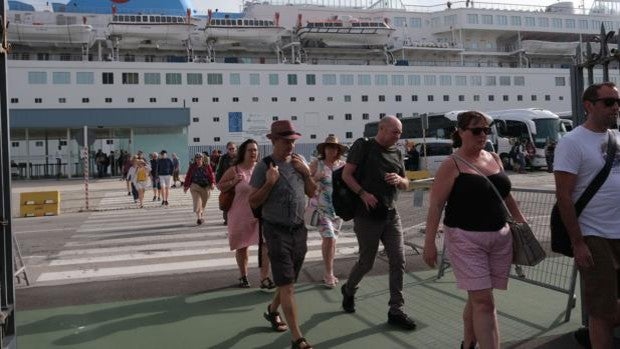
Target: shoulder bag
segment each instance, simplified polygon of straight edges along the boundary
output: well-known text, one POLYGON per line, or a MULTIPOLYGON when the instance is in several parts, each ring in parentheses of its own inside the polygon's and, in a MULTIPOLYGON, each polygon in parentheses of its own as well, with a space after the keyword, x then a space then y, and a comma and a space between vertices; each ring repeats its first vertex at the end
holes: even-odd
MULTIPOLYGON (((574 205, 577 218, 606 180, 611 170, 617 149, 616 139, 612 132, 608 130, 608 138, 607 157, 604 167, 598 173, 579 198, 574 205)), ((569 257, 573 257, 572 244, 566 228, 561 218, 557 202, 553 206, 550 218, 551 242, 551 247, 552 251, 569 257)))
MULTIPOLYGON (((333 188, 332 197, 332 201, 336 215, 346 221, 353 219, 360 201, 361 201, 358 195, 350 189, 344 181, 342 177, 345 165, 337 169, 332 172, 332 182, 333 188)), ((368 155, 370 140, 367 138, 361 138, 362 145, 360 150, 363 155, 362 160, 357 167, 354 175, 359 183, 362 177, 368 155)))
MULTIPOLYGON (((224 192, 220 192, 220 194, 218 198, 219 204, 219 209, 222 211, 227 211, 231 208, 235 195, 235 186, 232 187, 232 188, 224 192)), ((235 174, 237 174, 237 166, 235 166, 234 169, 235 174)))
POLYGON ((512 263, 517 265, 530 266, 534 266, 541 262, 546 257, 546 253, 536 238, 531 228, 527 222, 520 223, 514 220, 507 207, 504 200, 495 186, 486 175, 485 175, 475 166, 456 154, 453 154, 452 156, 471 167, 491 184, 491 187, 502 203, 502 207, 511 231, 513 250, 513 256, 512 263))
MULTIPOLYGON (((318 226, 318 222, 320 213, 318 209, 318 201, 322 191, 317 190, 317 191, 313 197, 308 199, 308 203, 305 209, 304 214, 304 220, 305 224, 312 226, 318 226)), ((324 165, 323 160, 317 160, 317 172, 324 172, 324 165)))

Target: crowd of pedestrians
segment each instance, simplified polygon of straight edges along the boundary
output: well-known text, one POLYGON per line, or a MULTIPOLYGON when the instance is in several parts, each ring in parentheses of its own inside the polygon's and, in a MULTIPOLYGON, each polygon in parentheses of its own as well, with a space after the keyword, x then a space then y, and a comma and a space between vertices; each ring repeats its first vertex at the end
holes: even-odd
MULTIPOLYGON (((405 163, 403 152, 396 146, 402 134, 402 124, 396 116, 385 116, 379 121, 377 136, 371 139, 360 138, 348 149, 332 134, 316 147, 317 158, 310 163, 294 151, 296 142, 302 137, 290 120, 273 121, 267 137, 273 145, 271 154, 259 154, 258 142, 249 138, 239 145, 229 142, 223 155, 216 151, 195 154, 182 183, 179 178, 179 159, 175 153, 169 159, 165 150, 150 155, 149 162, 140 151, 137 155, 122 154, 118 167, 127 183, 128 195, 132 195, 139 207, 143 206, 145 191, 152 187, 154 200, 168 206, 169 188, 181 182, 184 192, 191 191, 197 226, 204 223, 204 210, 215 186, 222 192, 234 191, 233 203, 223 213, 230 249, 234 254, 239 272, 238 287, 250 288, 249 247, 258 246, 259 288, 266 291, 276 290, 263 315, 275 332, 291 331, 291 348, 313 348, 301 331, 295 296, 295 285, 307 253, 308 225, 303 216, 308 204, 319 212, 315 226, 322 239, 321 250, 324 263, 322 285, 333 289, 340 282, 334 271, 336 243, 343 222, 334 209, 332 173, 342 167, 342 180, 358 198, 353 219, 353 228, 359 248, 359 257, 340 288, 342 310, 348 314, 356 311, 355 296, 366 274, 372 270, 381 243, 384 247, 389 265, 389 293, 387 323, 399 329, 414 330, 418 324, 404 311, 403 280, 405 269, 404 236, 397 204, 399 192, 410 187, 405 171, 417 168, 417 160, 405 163)), ((436 236, 442 222, 447 253, 459 288, 467 292, 463 315, 462 348, 500 348, 501 339, 493 291, 506 289, 512 261, 512 238, 503 204, 516 222, 527 222, 511 192, 511 181, 498 154, 485 150, 491 119, 476 110, 458 114, 456 129, 452 136, 455 150, 439 167, 432 186, 426 223, 423 259, 431 268, 437 265, 436 236)), ((589 327, 579 330, 579 341, 597 348, 612 349, 612 330, 620 324, 620 313, 618 267, 620 260, 620 206, 615 203, 620 191, 620 156, 606 160, 608 142, 620 143, 617 131, 613 131, 620 106, 620 94, 613 83, 591 85, 582 95, 587 121, 556 143, 549 141, 546 148, 549 170, 554 172, 560 214, 568 229, 576 264, 584 281, 585 309, 589 318, 589 327), (607 162, 613 164, 606 182, 582 212, 576 212, 574 204, 607 162)), ((516 141, 512 151, 518 172, 524 170, 531 145, 516 141)), ((415 143, 406 143, 409 158, 416 157, 415 143)))

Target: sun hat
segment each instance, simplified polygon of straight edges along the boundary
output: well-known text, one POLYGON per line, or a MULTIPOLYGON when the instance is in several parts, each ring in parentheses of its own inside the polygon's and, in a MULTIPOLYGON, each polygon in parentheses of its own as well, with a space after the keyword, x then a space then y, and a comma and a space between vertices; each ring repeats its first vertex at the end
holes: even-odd
POLYGON ((271 131, 266 137, 270 139, 280 139, 278 138, 294 140, 301 138, 301 134, 296 131, 291 121, 287 120, 279 120, 271 123, 271 131))
POLYGON ((339 141, 337 137, 333 135, 329 135, 325 140, 324 142, 317 145, 316 149, 319 154, 323 154, 325 146, 330 145, 334 145, 338 146, 339 153, 342 154, 348 149, 348 147, 339 143, 339 141))

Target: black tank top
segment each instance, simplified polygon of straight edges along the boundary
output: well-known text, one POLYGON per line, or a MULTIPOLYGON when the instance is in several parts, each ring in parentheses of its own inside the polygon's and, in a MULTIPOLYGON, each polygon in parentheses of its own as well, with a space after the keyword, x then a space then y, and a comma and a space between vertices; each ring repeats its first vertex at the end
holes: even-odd
MULTIPOLYGON (((445 211, 444 224, 449 227, 458 228, 470 231, 496 231, 501 229, 506 223, 506 219, 501 202, 492 188, 490 183, 480 175, 460 172, 454 183, 452 190, 448 199, 445 211)), ((498 173, 488 176, 489 180, 494 184, 503 198, 505 198, 509 195, 511 187, 511 183, 507 175, 503 171, 498 173)))

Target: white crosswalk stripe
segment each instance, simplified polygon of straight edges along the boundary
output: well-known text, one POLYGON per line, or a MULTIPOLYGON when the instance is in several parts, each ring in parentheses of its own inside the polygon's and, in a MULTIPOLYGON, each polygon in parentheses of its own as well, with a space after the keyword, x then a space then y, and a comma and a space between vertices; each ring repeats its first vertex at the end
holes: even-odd
MULTIPOLYGON (((109 210, 92 213, 63 247, 51 260, 45 260, 37 279, 38 283, 78 282, 187 272, 230 269, 237 269, 234 252, 230 251, 226 228, 223 224, 221 212, 217 208, 217 191, 213 192, 206 209, 206 222, 198 227, 196 223, 189 193, 185 194, 179 189, 172 189, 169 207, 162 207, 160 202, 145 202, 145 208, 139 209, 130 196, 110 192, 101 201, 100 206, 106 206, 109 210)), ((349 223, 345 225, 337 244, 336 259, 354 255, 357 251, 357 242, 349 223)), ((317 230, 310 230, 308 240, 307 261, 322 260, 321 239, 317 230)), ((250 249, 250 267, 257 267, 257 247, 253 245, 250 249)))

